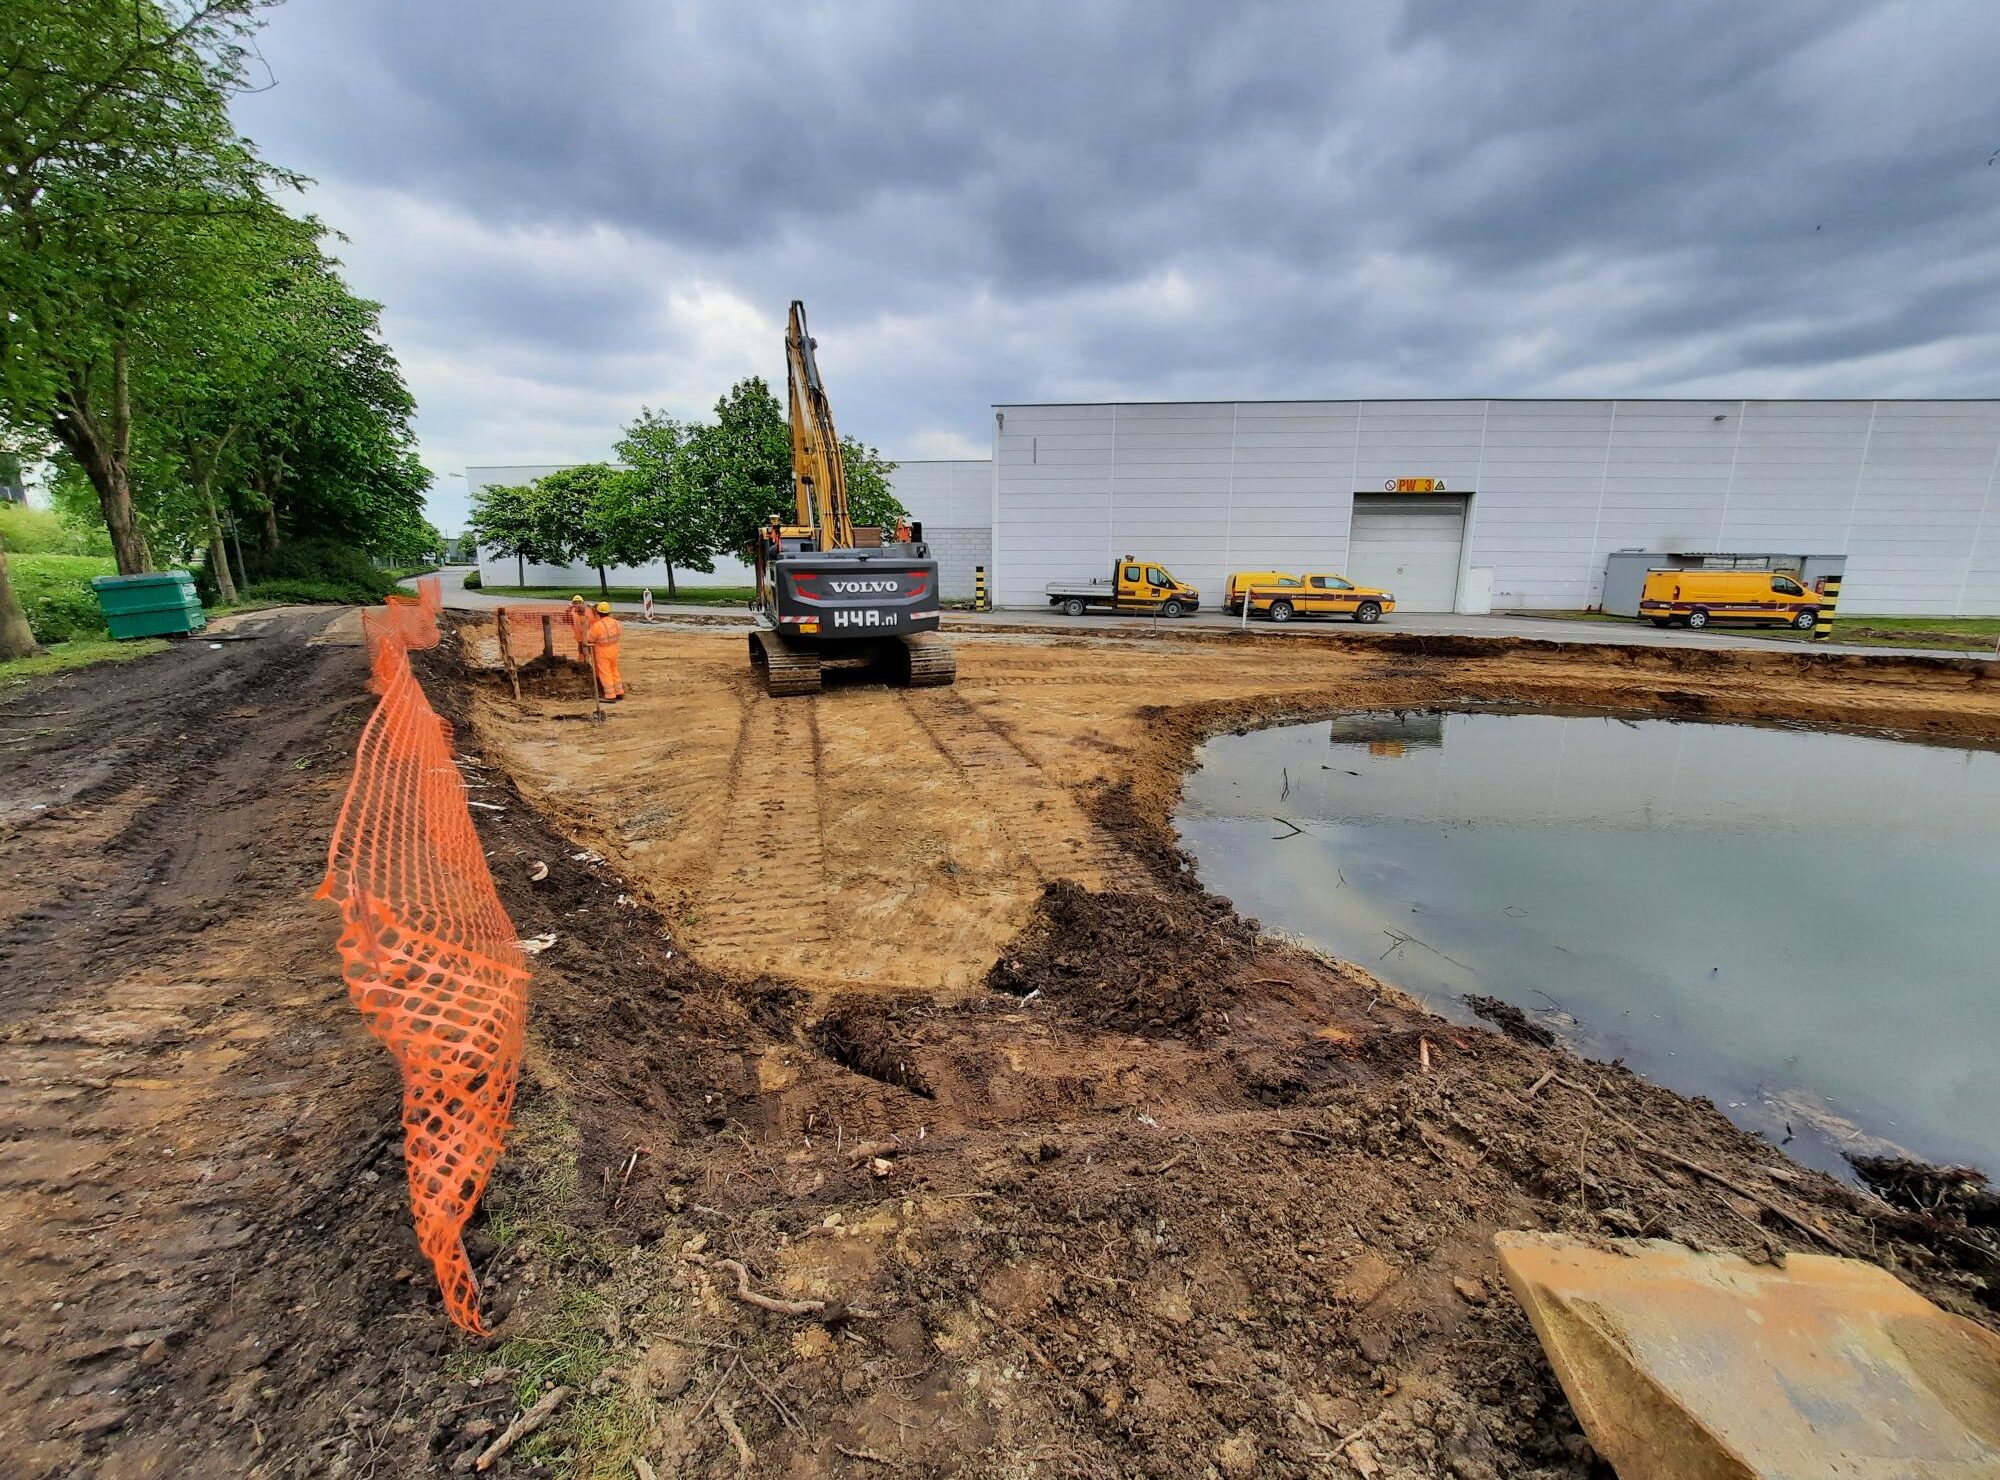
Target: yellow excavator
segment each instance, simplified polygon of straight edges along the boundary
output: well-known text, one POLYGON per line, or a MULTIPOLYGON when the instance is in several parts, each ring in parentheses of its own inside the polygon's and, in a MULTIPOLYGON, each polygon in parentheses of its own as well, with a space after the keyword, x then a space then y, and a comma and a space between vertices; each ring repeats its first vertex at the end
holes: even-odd
POLYGON ((749 635, 750 661, 773 696, 817 693, 828 669, 864 670, 896 684, 937 687, 955 682, 956 662, 951 647, 935 635, 941 616, 937 565, 917 528, 889 530, 853 524, 839 442, 801 301, 791 304, 786 338, 789 419, 792 440, 795 523, 785 524, 774 514, 755 543, 757 596, 753 609, 760 625, 749 635))

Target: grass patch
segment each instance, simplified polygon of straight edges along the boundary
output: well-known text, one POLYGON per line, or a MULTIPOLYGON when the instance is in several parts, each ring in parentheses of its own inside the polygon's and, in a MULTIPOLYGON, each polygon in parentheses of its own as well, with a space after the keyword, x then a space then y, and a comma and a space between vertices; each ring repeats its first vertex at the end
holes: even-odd
POLYGON ((373 604, 375 599, 346 584, 330 581, 307 579, 273 579, 256 582, 242 589, 239 603, 229 609, 238 611, 247 607, 306 604, 341 604, 362 605, 373 604))
POLYGON ((53 554, 99 556, 107 557, 112 553, 109 534, 102 524, 72 523, 56 513, 11 503, 0 503, 0 546, 10 554, 53 554))
MULTIPOLYGON (((513 586, 487 585, 479 588, 492 595, 567 600, 573 595, 582 595, 588 603, 606 599, 618 602, 641 602, 645 587, 611 586, 609 598, 604 597, 595 586, 581 587, 513 586)), ((755 597, 755 589, 750 586, 722 586, 698 587, 682 586, 671 598, 661 589, 653 588, 655 603, 663 605, 743 606, 755 597)))
MULTIPOLYGON (((1902 617, 1836 616, 1829 640, 1841 644, 1893 648, 1943 649, 1992 654, 2000 640, 2000 618, 1910 618, 1902 617)), ((1810 634, 1774 628, 1761 634, 1778 640, 1805 643, 1813 641, 1810 634)))
MULTIPOLYGON (((2000 640, 2000 617, 1904 617, 1842 612, 1836 615, 1829 641, 1850 645, 1913 648, 1957 649, 1970 652, 1991 651, 2000 640)), ((1750 635, 1807 645, 1817 640, 1810 634, 1783 627, 1734 623, 1718 618, 1708 630, 1750 635)), ((1641 625, 1643 620, 1586 610, 1534 610, 1506 612, 1510 616, 1641 625)))
POLYGON ((95 577, 116 575, 115 561, 104 556, 45 553, 26 553, 7 556, 10 581, 36 639, 46 645, 108 636, 96 596, 89 583, 95 577))
POLYGON ((167 639, 156 638, 116 641, 106 638, 90 638, 50 644, 41 655, 0 662, 0 683, 10 683, 103 663, 120 662, 145 657, 164 650, 170 645, 167 639))
POLYGON ((454 1375, 468 1379, 497 1364, 510 1369, 515 1401, 524 1409, 554 1386, 566 1385, 575 1390, 549 1423, 514 1451, 524 1460, 543 1460, 572 1480, 630 1480, 632 1454, 640 1453, 651 1421, 650 1407, 624 1382, 614 1382, 599 1394, 591 1391, 618 1355, 609 1320, 617 1277, 595 1286, 563 1284, 565 1267, 597 1265, 625 1269, 628 1263, 575 1230, 567 1215, 579 1192, 577 1161, 580 1138, 558 1089, 545 1087, 522 1106, 510 1138, 503 1174, 489 1190, 484 1203, 485 1230, 506 1249, 540 1269, 549 1300, 513 1335, 496 1345, 467 1348, 450 1359, 454 1375))

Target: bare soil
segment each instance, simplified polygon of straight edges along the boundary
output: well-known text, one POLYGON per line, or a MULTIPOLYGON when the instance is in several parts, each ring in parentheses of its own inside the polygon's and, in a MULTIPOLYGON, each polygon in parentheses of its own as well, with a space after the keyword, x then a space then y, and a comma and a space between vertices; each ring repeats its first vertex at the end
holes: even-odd
POLYGON ((335 968, 333 911, 309 900, 367 696, 357 648, 310 641, 322 617, 276 616, 258 639, 0 693, 0 1089, 6 1403, 0 1469, 13 1476, 461 1474, 543 1385, 575 1389, 548 1424, 486 1474, 671 1475, 1603 1475, 1489 1253, 1496 1228, 1665 1235, 1763 1258, 1843 1249, 1881 1262, 1946 1307, 1994 1325, 2000 1267, 1990 1202, 1966 1179, 1884 1170, 1881 1196, 1800 1169, 1713 1110, 1554 1047, 1442 1022, 1367 973, 1267 937, 1192 877, 1167 821, 1194 748, 1215 731, 1340 710, 1467 701, 1600 706, 1874 728, 1968 743, 2000 743, 2000 692, 1975 668, 1917 662, 1336 635, 1278 640, 966 636, 956 690, 907 694, 853 687, 774 704, 751 691, 739 632, 625 629, 630 701, 592 725, 580 675, 538 672, 519 707, 472 640, 419 659, 432 700, 457 723, 497 881, 520 932, 558 937, 538 959, 519 1126, 470 1242, 498 1333, 490 1344, 452 1334, 409 1232, 398 1158, 395 1071, 346 1005, 335 968), (789 1315, 743 1300, 750 1292, 818 1307, 789 1315))
MULTIPOLYGON (((520 706, 485 679, 471 701, 476 727, 536 807, 598 851, 631 916, 657 912, 662 935, 627 934, 615 962, 586 942, 599 983, 549 1048, 549 1073, 575 1087, 610 1078, 575 1115, 578 1198, 623 1255, 590 1287, 605 1331, 600 1409, 548 1444, 557 1470, 619 1475, 635 1453, 665 1476, 738 1473, 726 1412, 764 1474, 1581 1476, 1602 1473, 1494 1265, 1489 1237, 1503 1227, 1669 1238, 1775 1260, 1794 1248, 1875 1258, 1949 1308, 1993 1323, 1997 1260, 1992 1230, 1806 1172, 1714 1110, 1547 1044, 1445 1024, 1363 970, 1274 941, 1198 885, 1167 823, 1187 762, 1209 733, 1339 710, 1466 702, 1593 706, 1856 727, 1987 744, 2000 738, 2000 691, 1955 665, 1413 639, 1240 640, 964 639, 958 688, 942 695, 848 688, 779 705, 752 691, 735 634, 641 631, 626 647, 633 698, 601 726, 568 723, 582 696, 552 681, 520 706), (746 1304, 722 1258, 739 1260, 755 1293, 827 1305, 816 1320, 746 1304)), ((511 1317, 525 1333, 559 1321, 546 1288, 511 1317)))

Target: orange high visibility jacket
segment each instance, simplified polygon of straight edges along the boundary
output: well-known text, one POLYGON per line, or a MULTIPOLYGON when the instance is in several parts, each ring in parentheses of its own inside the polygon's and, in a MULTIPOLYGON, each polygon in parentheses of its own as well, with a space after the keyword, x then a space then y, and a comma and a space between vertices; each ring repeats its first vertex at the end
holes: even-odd
POLYGON ((595 646, 613 647, 618 644, 622 626, 614 616, 599 614, 592 619, 587 627, 585 640, 595 646))

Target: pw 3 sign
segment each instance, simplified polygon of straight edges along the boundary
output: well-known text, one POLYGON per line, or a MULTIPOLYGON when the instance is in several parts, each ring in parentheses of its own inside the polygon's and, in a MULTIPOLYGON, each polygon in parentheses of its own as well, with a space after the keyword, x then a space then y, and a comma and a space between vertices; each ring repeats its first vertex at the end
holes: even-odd
POLYGON ((1411 477, 1386 479, 1383 486, 1385 492, 1394 493, 1441 493, 1449 491, 1445 479, 1429 477, 1411 477))

